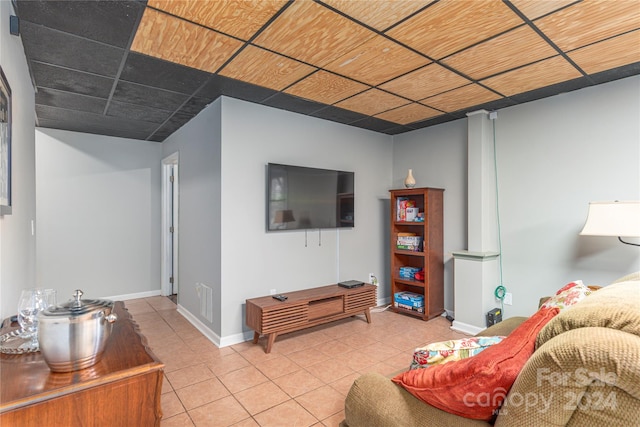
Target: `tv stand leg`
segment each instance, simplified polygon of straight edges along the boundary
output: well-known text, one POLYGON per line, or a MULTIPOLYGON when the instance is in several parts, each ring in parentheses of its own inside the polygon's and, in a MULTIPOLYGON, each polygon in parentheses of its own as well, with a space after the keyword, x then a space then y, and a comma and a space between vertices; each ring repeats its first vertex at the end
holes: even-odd
POLYGON ((265 352, 268 353, 270 353, 271 349, 277 335, 278 334, 274 332, 274 333, 269 334, 267 340, 266 348, 265 352))
POLYGON ((366 317, 367 323, 372 323, 370 309, 368 308, 366 309, 365 309, 364 313, 366 317))
POLYGON ((256 331, 255 333, 254 331, 253 344, 257 344, 258 342, 258 341, 260 334, 256 331))

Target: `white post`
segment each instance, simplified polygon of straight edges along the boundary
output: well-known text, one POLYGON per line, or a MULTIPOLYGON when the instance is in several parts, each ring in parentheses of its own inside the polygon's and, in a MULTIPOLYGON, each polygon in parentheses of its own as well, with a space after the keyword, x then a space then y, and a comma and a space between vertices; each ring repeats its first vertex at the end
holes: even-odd
POLYGON ((500 283, 498 257, 498 244, 494 152, 493 124, 486 110, 468 113, 468 249, 453 252, 454 262, 454 315, 453 329, 472 334, 478 333, 486 327, 485 313, 496 306, 494 291, 500 283))

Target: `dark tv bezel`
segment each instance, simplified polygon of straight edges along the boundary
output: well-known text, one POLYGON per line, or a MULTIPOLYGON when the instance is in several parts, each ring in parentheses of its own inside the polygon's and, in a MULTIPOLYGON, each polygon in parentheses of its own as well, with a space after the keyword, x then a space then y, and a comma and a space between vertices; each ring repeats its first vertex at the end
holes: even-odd
MULTIPOLYGON (((353 178, 353 197, 355 202, 355 172, 335 169, 311 167, 305 166, 280 163, 275 163, 269 162, 265 167, 265 227, 267 232, 292 232, 310 230, 319 230, 317 229, 330 230, 351 229, 355 227, 355 204, 352 222, 350 225, 339 226, 339 221, 336 221, 336 227, 321 227, 274 229, 270 228, 270 187, 271 167, 274 166, 288 167, 319 171, 351 174, 353 178)), ((336 196, 340 194, 349 194, 347 193, 336 193, 336 196)))

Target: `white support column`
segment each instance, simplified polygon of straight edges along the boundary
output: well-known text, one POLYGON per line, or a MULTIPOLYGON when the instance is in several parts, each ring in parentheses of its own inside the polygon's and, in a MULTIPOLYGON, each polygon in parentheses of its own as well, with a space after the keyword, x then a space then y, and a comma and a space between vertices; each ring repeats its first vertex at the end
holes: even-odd
POLYGON ((482 110, 468 114, 468 249, 454 252, 454 320, 452 328, 466 333, 474 334, 486 328, 485 313, 496 306, 494 291, 499 284, 498 243, 493 135, 493 124, 489 118, 489 112, 482 110))

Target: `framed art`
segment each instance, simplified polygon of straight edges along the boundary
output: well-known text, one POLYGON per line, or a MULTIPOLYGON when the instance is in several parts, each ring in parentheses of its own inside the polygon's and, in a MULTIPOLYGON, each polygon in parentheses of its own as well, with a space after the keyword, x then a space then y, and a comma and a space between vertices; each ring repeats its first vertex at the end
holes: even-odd
POLYGON ((5 75, 0 66, 0 215, 11 214, 12 207, 11 192, 11 96, 11 90, 5 75))

